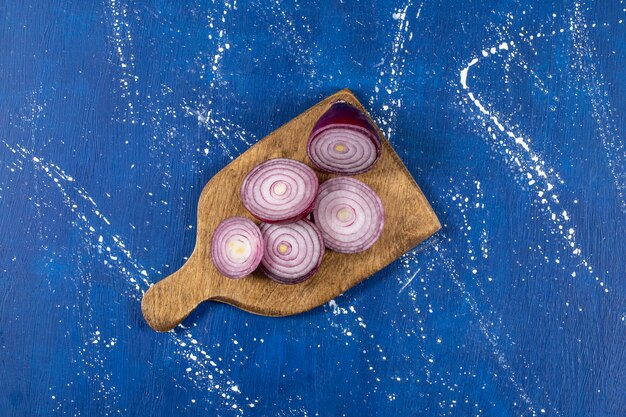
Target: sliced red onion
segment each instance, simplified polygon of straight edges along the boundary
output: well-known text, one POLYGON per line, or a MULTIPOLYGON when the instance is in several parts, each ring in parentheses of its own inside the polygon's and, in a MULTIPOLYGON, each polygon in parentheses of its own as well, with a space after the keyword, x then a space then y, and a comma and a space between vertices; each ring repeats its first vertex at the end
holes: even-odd
POLYGON ((218 226, 213 234, 211 245, 211 254, 214 265, 221 274, 230 278, 241 278, 251 273, 257 268, 261 261, 263 256, 263 239, 260 230, 251 220, 241 217, 231 217, 221 222, 218 226))
POLYGON ((270 160, 256 166, 245 178, 241 190, 241 198, 244 205, 254 216, 266 223, 282 223, 294 221, 304 218, 312 211, 319 186, 319 181, 314 171, 306 165, 295 160, 278 158, 270 160))
POLYGON ((385 217, 383 204, 378 195, 368 186, 362 182, 353 178, 345 177, 336 177, 325 182, 321 185, 313 213, 315 223, 321 231, 325 246, 329 249, 343 253, 355 253, 363 251, 371 247, 378 239, 383 229, 385 217))
POLYGON ((313 128, 307 144, 307 153, 312 162, 322 171, 343 175, 353 175, 365 172, 372 168, 381 155, 381 143, 377 131, 368 118, 361 110, 344 101, 337 101, 322 115, 313 128))
POLYGON ((304 281, 312 276, 320 266, 324 252, 324 244, 319 230, 313 223, 307 220, 301 220, 294 223, 281 225, 264 223, 260 227, 264 240, 264 254, 260 268, 267 276, 278 283, 287 284, 296 284, 304 281))

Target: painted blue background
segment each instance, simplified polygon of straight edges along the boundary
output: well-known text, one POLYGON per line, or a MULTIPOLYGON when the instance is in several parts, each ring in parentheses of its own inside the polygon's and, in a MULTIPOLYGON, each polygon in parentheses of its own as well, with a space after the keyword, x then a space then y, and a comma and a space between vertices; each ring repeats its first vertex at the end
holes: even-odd
POLYGON ((442 416, 626 416, 626 244, 626 158, 624 144, 626 112, 626 6, 623 1, 590 2, 462 1, 300 1, 40 1, 4 0, 0 10, 0 411, 10 416, 63 415, 442 416), (194 247, 197 199, 204 184, 220 169, 255 142, 324 97, 346 86, 352 89, 379 123, 445 224, 440 233, 392 265, 329 304, 302 315, 280 319, 258 317, 221 304, 205 304, 175 332, 159 335, 147 328, 140 314, 141 293, 151 284, 179 268, 194 247))

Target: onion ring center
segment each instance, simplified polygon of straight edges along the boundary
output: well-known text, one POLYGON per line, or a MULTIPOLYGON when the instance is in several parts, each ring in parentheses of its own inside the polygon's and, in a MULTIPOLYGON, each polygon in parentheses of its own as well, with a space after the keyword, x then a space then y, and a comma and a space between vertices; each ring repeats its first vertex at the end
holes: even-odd
POLYGON ((236 263, 243 263, 250 257, 251 253, 251 249, 250 242, 246 239, 239 236, 232 238, 228 240, 227 245, 227 254, 229 259, 236 263))
POLYGON ((289 188, 290 188, 288 184, 286 182, 282 181, 276 181, 273 185, 272 183, 271 191, 273 195, 274 196, 278 198, 282 197, 286 195, 289 188))
POLYGON ((348 206, 343 206, 345 207, 342 207, 337 211, 336 216, 339 221, 343 223, 347 223, 352 221, 356 215, 356 214, 353 208, 348 206))
POLYGON ((291 252, 292 248, 291 244, 285 241, 281 241, 278 245, 277 247, 277 251, 282 255, 287 255, 291 252))
POLYGON ((348 147, 345 144, 341 143, 337 143, 336 145, 335 143, 334 149, 337 153, 344 154, 348 152, 349 151, 348 147))

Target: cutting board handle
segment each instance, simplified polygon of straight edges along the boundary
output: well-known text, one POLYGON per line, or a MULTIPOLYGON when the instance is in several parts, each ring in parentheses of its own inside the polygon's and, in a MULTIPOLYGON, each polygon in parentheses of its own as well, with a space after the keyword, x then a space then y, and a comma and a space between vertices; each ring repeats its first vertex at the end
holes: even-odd
POLYGON ((150 287, 143 297, 141 306, 144 317, 149 326, 155 330, 161 332, 169 331, 179 324, 202 302, 210 298, 207 286, 193 281, 202 280, 202 278, 192 256, 181 269, 150 287))

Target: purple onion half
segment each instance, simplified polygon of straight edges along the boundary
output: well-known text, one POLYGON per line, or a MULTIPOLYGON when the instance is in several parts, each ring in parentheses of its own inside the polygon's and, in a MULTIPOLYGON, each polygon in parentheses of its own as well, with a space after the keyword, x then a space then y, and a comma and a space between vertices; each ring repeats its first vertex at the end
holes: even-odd
POLYGON ((218 226, 213 234, 211 245, 211 254, 213 262, 217 270, 223 275, 230 278, 241 278, 253 272, 259 265, 263 257, 263 240, 260 229, 250 220, 242 217, 231 217, 221 222, 218 226))
POLYGON ((319 269, 324 253, 324 244, 319 230, 313 223, 307 220, 301 220, 294 223, 278 225, 264 223, 260 227, 264 240, 264 255, 259 268, 271 279, 281 284, 296 284, 304 281, 309 278, 319 269))
POLYGON ((244 179, 241 189, 241 198, 244 205, 251 213, 260 220, 267 223, 283 223, 295 221, 304 218, 312 211, 319 186, 319 181, 314 171, 303 163, 289 159, 280 158, 266 161, 255 167, 244 179))
POLYGON ((378 195, 368 186, 362 182, 353 178, 345 177, 336 177, 325 182, 321 185, 313 213, 313 218, 321 233, 326 247, 339 253, 355 253, 363 251, 371 247, 381 235, 384 226, 385 218, 384 207, 378 195))
POLYGON ((370 170, 380 157, 381 153, 381 142, 377 131, 367 116, 359 109, 344 101, 337 101, 322 115, 313 128, 307 143, 307 153, 314 165, 323 171, 341 175, 356 175, 370 170))

